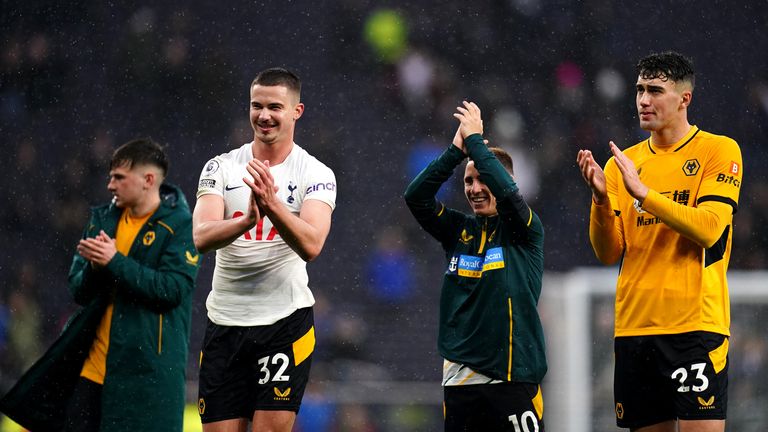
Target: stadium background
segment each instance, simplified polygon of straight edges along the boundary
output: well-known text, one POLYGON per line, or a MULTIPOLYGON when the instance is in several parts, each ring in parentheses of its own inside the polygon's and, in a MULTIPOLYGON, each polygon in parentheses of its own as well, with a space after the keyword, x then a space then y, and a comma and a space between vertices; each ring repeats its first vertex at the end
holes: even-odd
MULTIPOLYGON (((487 138, 512 152, 521 189, 547 228, 545 289, 562 292, 560 281, 584 267, 597 266, 587 239, 589 194, 574 163, 578 148, 590 148, 605 162, 609 138, 624 148, 646 137, 634 116, 634 62, 650 52, 674 48, 694 58, 698 80, 689 119, 704 130, 731 136, 741 144, 746 174, 735 224, 732 268, 750 272, 768 267, 768 180, 766 176, 768 125, 768 3, 761 1, 608 2, 589 0, 382 1, 190 2, 111 2, 3 1, 0 19, 0 130, 1 160, 0 253, 0 393, 4 392, 53 340, 74 306, 67 293, 65 276, 90 206, 108 200, 106 168, 112 148, 136 136, 149 136, 166 145, 172 161, 169 181, 181 185, 192 205, 199 173, 207 159, 252 139, 247 113, 248 86, 257 71, 274 65, 295 70, 303 80, 306 111, 298 126, 296 141, 335 170, 340 190, 331 233, 321 257, 309 265, 311 285, 317 298, 318 345, 310 387, 297 430, 401 431, 439 429, 440 361, 435 351, 437 297, 443 264, 439 246, 418 229, 400 197, 411 177, 447 145, 456 128, 451 113, 461 99, 472 99, 483 108, 487 138)), ((766 382, 768 343, 762 330, 765 295, 734 309, 734 320, 741 320, 732 342, 732 381, 766 382)), ((207 255, 198 280, 188 373, 190 402, 195 402, 197 359, 214 256, 207 255)), ((610 348, 611 296, 594 299, 590 325, 596 338, 570 355, 583 356, 610 348)), ((768 430, 765 385, 731 394, 731 405, 753 403, 751 423, 729 422, 729 431, 768 430)), ((595 430, 614 430, 609 402, 583 414, 595 430)), ((465 208, 458 180, 444 189, 442 198, 460 208, 465 208)), ((556 314, 545 314, 545 333, 561 325, 556 314)), ((547 380, 545 398, 563 383, 547 380)))

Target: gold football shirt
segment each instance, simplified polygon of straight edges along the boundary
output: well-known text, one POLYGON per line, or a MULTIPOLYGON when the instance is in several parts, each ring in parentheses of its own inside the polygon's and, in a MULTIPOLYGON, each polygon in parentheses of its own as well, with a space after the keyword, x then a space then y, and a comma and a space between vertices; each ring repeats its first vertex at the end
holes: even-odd
POLYGON ((607 189, 611 205, 592 205, 590 237, 598 257, 609 250, 615 256, 623 255, 617 284, 615 330, 615 336, 630 336, 681 333, 700 330, 729 335, 730 316, 728 286, 726 276, 731 251, 733 214, 737 210, 743 172, 741 154, 738 144, 730 138, 707 133, 693 126, 686 136, 672 146, 659 149, 649 139, 635 145, 623 152, 635 163, 641 181, 651 189, 641 206, 626 190, 619 170, 612 157, 605 166, 607 189))

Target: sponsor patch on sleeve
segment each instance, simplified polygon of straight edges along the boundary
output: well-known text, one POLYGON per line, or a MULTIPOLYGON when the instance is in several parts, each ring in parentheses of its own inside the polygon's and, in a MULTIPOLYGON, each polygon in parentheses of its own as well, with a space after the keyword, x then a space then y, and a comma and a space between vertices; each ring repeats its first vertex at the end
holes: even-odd
POLYGON ((730 173, 734 175, 738 175, 740 172, 740 165, 736 162, 732 161, 731 164, 730 173))
POLYGON ((215 179, 203 178, 205 179, 200 179, 199 185, 199 189, 211 189, 215 188, 216 184, 216 180, 215 179))
POLYGON ((322 191, 328 191, 335 192, 336 188, 336 182, 321 182, 308 186, 304 194, 309 195, 315 192, 322 191))
POLYGON ((205 173, 206 175, 210 175, 214 173, 218 170, 219 166, 219 163, 214 159, 212 159, 206 164, 205 169, 205 173))

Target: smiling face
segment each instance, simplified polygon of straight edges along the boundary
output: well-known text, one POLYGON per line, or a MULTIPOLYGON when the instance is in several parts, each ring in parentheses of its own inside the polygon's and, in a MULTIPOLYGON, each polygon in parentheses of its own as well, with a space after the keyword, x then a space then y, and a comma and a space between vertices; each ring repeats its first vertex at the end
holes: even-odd
POLYGON ((296 120, 302 115, 305 106, 299 102, 297 94, 282 85, 267 86, 256 84, 251 87, 250 100, 250 119, 254 134, 254 139, 265 144, 292 142, 294 134, 296 120))
POLYGON ((663 76, 650 79, 639 75, 636 86, 636 105, 641 129, 653 132, 661 132, 666 129, 673 128, 682 123, 687 123, 687 107, 690 103, 692 95, 691 85, 685 82, 675 82, 663 76))
POLYGON ((465 167, 464 182, 464 191, 470 205, 474 213, 478 216, 492 216, 497 214, 496 203, 496 198, 490 191, 486 184, 480 180, 479 173, 473 161, 469 161, 465 167))

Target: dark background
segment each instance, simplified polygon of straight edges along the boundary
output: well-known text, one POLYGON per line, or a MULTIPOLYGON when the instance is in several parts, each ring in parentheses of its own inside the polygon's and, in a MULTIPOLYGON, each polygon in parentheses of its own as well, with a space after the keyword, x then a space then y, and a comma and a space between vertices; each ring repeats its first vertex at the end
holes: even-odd
MULTIPOLYGON (((768 2, 712 1, 639 2, 500 0, 420 2, 388 1, 168 2, 112 2, 2 1, 0 49, 0 348, 0 394, 52 341, 75 306, 67 293, 66 278, 74 247, 87 220, 89 206, 110 200, 106 187, 109 157, 115 147, 135 137, 149 136, 167 146, 172 163, 168 181, 180 185, 194 207, 197 179, 206 160, 253 139, 247 112, 249 84, 258 71, 275 65, 290 68, 302 78, 305 113, 298 124, 296 142, 336 171, 338 196, 331 233, 320 257, 309 265, 311 286, 317 298, 318 360, 313 376, 342 381, 360 376, 397 380, 439 380, 441 364, 435 349, 439 281, 444 263, 440 246, 421 231, 403 204, 402 193, 413 175, 449 143, 457 125, 451 114, 463 98, 475 101, 483 108, 487 139, 512 151, 521 188, 546 227, 546 270, 554 273, 597 264, 588 242, 589 193, 574 162, 578 148, 590 148, 604 164, 611 139, 624 149, 648 136, 638 128, 634 105, 635 62, 651 52, 675 49, 694 59, 698 81, 688 119, 703 130, 732 137, 741 145, 745 172, 735 230, 731 269, 765 269, 768 262, 768 180, 766 176, 768 125, 768 2)), ((193 381, 215 254, 205 255, 195 294, 189 376, 193 381)), ((467 211, 458 178, 443 192, 442 199, 467 211)))

